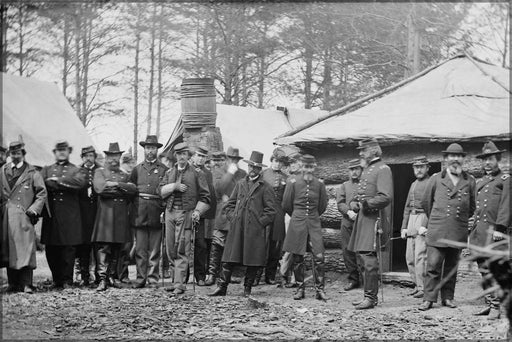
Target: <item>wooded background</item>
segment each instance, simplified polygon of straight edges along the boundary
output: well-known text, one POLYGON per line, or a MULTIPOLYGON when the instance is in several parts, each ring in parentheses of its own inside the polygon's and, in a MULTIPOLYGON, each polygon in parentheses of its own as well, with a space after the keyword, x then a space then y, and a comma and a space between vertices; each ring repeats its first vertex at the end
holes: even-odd
POLYGON ((87 127, 97 118, 113 116, 130 120, 133 126, 134 155, 140 137, 150 133, 160 135, 162 126, 172 121, 168 114, 169 105, 179 99, 179 86, 183 77, 213 77, 216 81, 219 103, 267 108, 286 102, 305 108, 318 108, 329 110, 340 107, 360 97, 384 88, 444 59, 466 51, 509 68, 509 36, 510 10, 508 2, 479 3, 319 3, 167 3, 163 2, 131 3, 111 1, 84 2, 80 3, 2 1, 1 8, 2 71, 28 77, 33 76, 57 83, 74 108, 82 123, 87 127))

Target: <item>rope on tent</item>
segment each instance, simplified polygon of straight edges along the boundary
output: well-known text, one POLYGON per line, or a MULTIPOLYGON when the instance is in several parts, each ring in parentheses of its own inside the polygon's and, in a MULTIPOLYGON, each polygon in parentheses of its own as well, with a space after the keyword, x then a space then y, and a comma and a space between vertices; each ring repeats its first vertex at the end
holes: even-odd
POLYGON ((504 89, 509 93, 511 93, 510 89, 508 88, 497 79, 493 76, 489 74, 481 67, 477 61, 468 54, 466 54, 466 55, 471 62, 486 76, 490 77, 494 82, 504 89))

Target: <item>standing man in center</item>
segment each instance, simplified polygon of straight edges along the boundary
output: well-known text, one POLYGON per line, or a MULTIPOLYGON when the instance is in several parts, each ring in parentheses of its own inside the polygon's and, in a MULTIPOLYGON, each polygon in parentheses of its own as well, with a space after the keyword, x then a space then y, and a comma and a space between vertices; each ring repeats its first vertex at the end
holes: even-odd
POLYGON ((148 135, 145 141, 138 142, 144 149, 144 154, 145 160, 136 166, 132 171, 130 177, 130 182, 136 185, 138 190, 138 196, 134 199, 133 208, 133 213, 131 214, 132 224, 135 230, 135 255, 137 274, 137 279, 134 285, 135 288, 142 288, 147 284, 151 286, 156 286, 159 279, 159 268, 161 253, 162 231, 160 220, 160 216, 163 211, 163 201, 157 191, 157 189, 165 174, 168 168, 157 159, 158 148, 164 146, 157 139, 156 135, 148 135))
POLYGON ((209 209, 210 195, 206 178, 204 173, 193 168, 189 163, 190 149, 186 143, 180 143, 175 146, 175 154, 177 161, 174 167, 168 170, 159 186, 158 192, 166 202, 165 219, 166 230, 165 234, 167 251, 173 272, 174 282, 173 290, 175 295, 183 294, 186 288, 187 273, 189 269, 189 263, 194 261, 189 259, 193 226, 198 224, 202 215, 209 209))
POLYGON ((378 259, 378 250, 385 242, 387 233, 390 229, 391 204, 393 197, 393 183, 391 169, 381 159, 382 151, 377 141, 373 139, 359 141, 359 154, 364 168, 358 188, 356 197, 350 202, 350 209, 357 213, 356 219, 348 248, 358 254, 363 273, 364 291, 364 297, 362 301, 354 302, 355 308, 359 310, 372 308, 377 304, 379 284, 379 262, 383 261, 378 259))

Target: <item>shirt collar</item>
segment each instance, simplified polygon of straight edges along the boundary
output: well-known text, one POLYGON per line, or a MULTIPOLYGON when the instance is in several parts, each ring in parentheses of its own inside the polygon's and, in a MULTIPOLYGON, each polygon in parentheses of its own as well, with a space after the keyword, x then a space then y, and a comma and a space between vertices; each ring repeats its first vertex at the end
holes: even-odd
POLYGON ((14 168, 19 169, 23 166, 24 162, 23 160, 21 161, 17 164, 16 165, 11 162, 11 168, 12 168, 16 167, 14 168))

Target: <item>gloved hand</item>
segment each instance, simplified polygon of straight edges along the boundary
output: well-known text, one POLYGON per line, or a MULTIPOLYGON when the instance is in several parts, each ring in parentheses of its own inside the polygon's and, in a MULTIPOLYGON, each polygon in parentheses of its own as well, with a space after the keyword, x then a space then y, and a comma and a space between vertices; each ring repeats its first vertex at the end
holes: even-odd
POLYGON ((347 214, 352 221, 354 221, 356 219, 357 215, 357 213, 352 210, 348 210, 350 211, 347 211, 347 214))
POLYGON ((37 213, 30 209, 29 209, 25 212, 29 219, 32 225, 35 225, 38 221, 39 218, 37 213))
POLYGON ((406 239, 407 237, 407 229, 402 229, 401 232, 401 237, 402 239, 406 239))
POLYGON ((419 235, 425 236, 427 232, 427 228, 425 227, 419 227, 418 232, 419 235))
POLYGON ((195 210, 194 211, 192 214, 192 219, 194 223, 195 223, 199 222, 200 218, 200 214, 199 211, 195 210))
POLYGON ((503 233, 496 231, 494 231, 493 234, 493 241, 499 241, 504 239, 505 237, 503 233))
POLYGON ((351 201, 349 205, 350 209, 356 213, 359 212, 360 208, 360 204, 359 202, 351 201))

